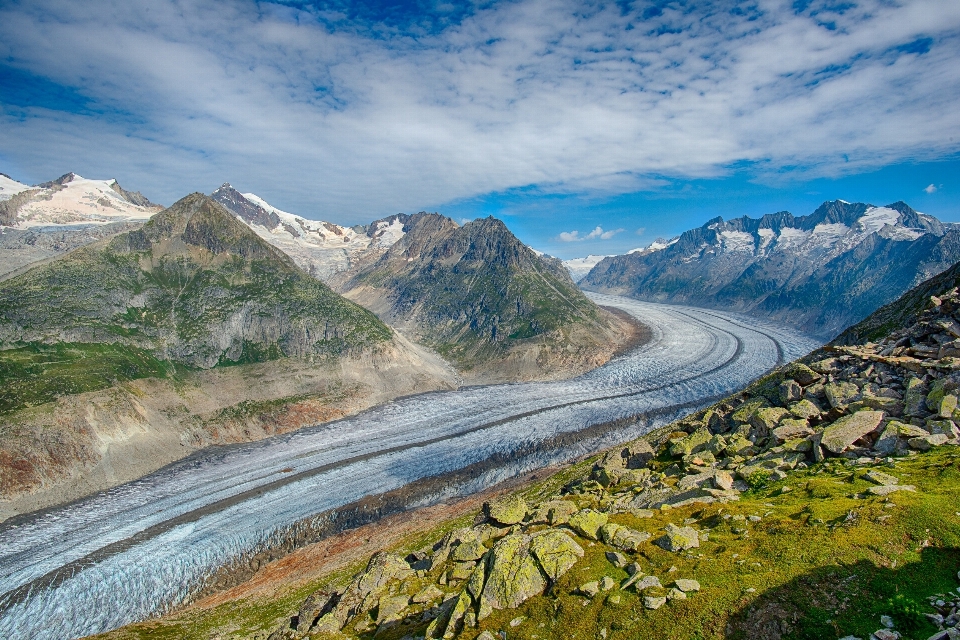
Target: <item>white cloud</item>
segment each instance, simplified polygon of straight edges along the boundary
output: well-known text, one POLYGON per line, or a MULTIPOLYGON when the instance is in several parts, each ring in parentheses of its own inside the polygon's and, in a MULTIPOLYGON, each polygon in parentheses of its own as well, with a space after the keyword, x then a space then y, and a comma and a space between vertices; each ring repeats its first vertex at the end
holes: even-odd
POLYGON ((635 235, 640 236, 641 236, 645 233, 646 229, 645 227, 640 227, 635 231, 635 235))
POLYGON ((125 185, 166 203, 194 189, 208 192, 227 179, 297 214, 353 223, 391 212, 429 210, 449 201, 525 186, 551 191, 618 193, 655 187, 667 177, 715 177, 737 162, 767 175, 833 176, 898 160, 939 158, 960 151, 960 137, 942 133, 960 131, 960 66, 960 4, 954 0, 867 0, 836 10, 816 1, 800 12, 788 0, 762 0, 744 15, 734 15, 721 4, 665 5, 661 14, 644 20, 645 2, 623 12, 617 3, 594 4, 571 0, 520 0, 490 5, 439 33, 409 33, 384 27, 371 31, 322 21, 320 14, 263 3, 201 0, 38 0, 0 5, 0 61, 81 91, 99 113, 71 113, 30 106, 0 106, 0 149, 19 179, 46 180, 70 170, 97 177, 116 177, 125 185))
POLYGON ((580 232, 576 230, 569 232, 562 232, 558 235, 558 239, 563 242, 568 242, 594 240, 607 240, 612 239, 615 235, 624 231, 622 228, 605 232, 599 225, 597 227, 585 235, 580 235, 580 232))
POLYGON ((923 191, 927 193, 927 194, 931 194, 935 193, 938 189, 935 185, 931 183, 931 184, 924 188, 923 191))

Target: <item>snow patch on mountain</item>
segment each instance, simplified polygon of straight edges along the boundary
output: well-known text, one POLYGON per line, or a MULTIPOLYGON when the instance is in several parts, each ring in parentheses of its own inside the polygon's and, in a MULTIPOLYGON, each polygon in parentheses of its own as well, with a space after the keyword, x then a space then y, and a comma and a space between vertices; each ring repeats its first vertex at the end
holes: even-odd
POLYGON ((96 225, 127 221, 145 221, 157 213, 157 208, 140 206, 127 200, 115 179, 105 180, 91 180, 75 174, 67 174, 58 180, 35 187, 26 187, 14 181, 11 187, 19 192, 36 189, 38 193, 27 202, 18 208, 13 226, 22 229, 41 227, 75 225, 96 225))
POLYGON ((228 182, 215 191, 212 196, 252 229, 260 237, 286 253, 304 270, 325 281, 335 274, 352 269, 362 262, 380 256, 404 235, 404 216, 395 216, 374 222, 367 226, 347 227, 324 221, 308 219, 276 208, 254 193, 238 193, 228 182))
POLYGON ((577 258, 561 261, 570 274, 574 282, 578 282, 597 264, 607 256, 595 255, 589 255, 582 258, 577 258))
POLYGON ((8 200, 18 193, 29 190, 31 187, 16 181, 4 174, 0 173, 0 201, 8 200))

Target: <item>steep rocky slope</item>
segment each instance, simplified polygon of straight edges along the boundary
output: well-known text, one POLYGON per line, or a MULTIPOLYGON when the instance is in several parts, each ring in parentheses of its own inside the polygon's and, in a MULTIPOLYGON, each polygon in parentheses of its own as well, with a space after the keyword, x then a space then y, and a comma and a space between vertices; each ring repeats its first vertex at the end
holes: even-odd
POLYGON ((337 286, 349 298, 376 312, 381 318, 454 361, 473 381, 509 380, 567 376, 597 366, 611 357, 618 344, 634 332, 631 326, 594 305, 576 287, 557 259, 540 257, 518 240, 499 219, 474 220, 461 227, 445 216, 421 213, 410 217, 404 226, 404 234, 378 261, 352 274, 337 286))
MULTIPOLYGON (((908 320, 871 342, 828 346, 776 371, 741 392, 687 418, 488 503, 482 511, 404 537, 348 570, 316 578, 322 559, 309 551, 259 570, 247 601, 221 597, 154 626, 155 631, 192 639, 208 633, 279 640, 336 637, 496 639, 506 637, 766 639, 845 638, 948 640, 960 631, 960 517, 955 496, 960 487, 960 329, 960 292, 942 280, 924 284, 900 300, 908 320), (297 582, 297 561, 311 579, 297 582)), ((141 637, 142 626, 107 634, 113 638, 141 637)), ((890 318, 889 310, 871 323, 880 327, 890 318)))
POLYGON ((328 282, 334 274, 358 268, 379 258, 403 233, 403 226, 410 216, 399 214, 363 226, 346 227, 323 221, 310 220, 279 210, 252 193, 242 194, 228 184, 224 184, 210 196, 246 223, 262 238, 291 256, 300 267, 316 277, 328 282))
POLYGON ((205 195, 193 194, 153 217, 144 227, 94 243, 0 283, 0 436, 3 442, 3 498, 46 492, 44 496, 24 498, 23 505, 47 504, 131 479, 211 443, 243 441, 337 417, 399 395, 455 386, 455 374, 439 357, 403 339, 366 310, 332 292, 205 195))
POLYGON ((960 259, 960 232, 899 202, 883 207, 839 201, 827 202, 809 216, 795 217, 786 211, 755 219, 744 217, 726 221, 718 217, 681 235, 676 241, 656 249, 607 258, 597 264, 580 283, 585 289, 631 296, 646 300, 689 304, 741 311, 786 323, 828 339, 921 282, 937 274, 960 259))

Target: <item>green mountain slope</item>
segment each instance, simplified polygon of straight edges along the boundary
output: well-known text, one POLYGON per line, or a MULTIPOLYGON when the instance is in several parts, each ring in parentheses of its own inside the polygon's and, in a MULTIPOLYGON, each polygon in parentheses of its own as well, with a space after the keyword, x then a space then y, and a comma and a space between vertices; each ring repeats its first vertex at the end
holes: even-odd
POLYGON ((540 257, 518 240, 501 221, 491 218, 472 221, 461 227, 445 216, 423 213, 412 216, 404 227, 405 233, 378 262, 361 270, 340 288, 347 296, 376 311, 386 321, 408 329, 420 340, 431 346, 469 372, 488 370, 491 363, 514 359, 530 359, 541 369, 595 366, 610 356, 621 321, 604 312, 582 294, 557 260, 540 257))
POLYGON ((194 193, 151 219, 144 227, 86 247, 0 284, 0 345, 7 348, 35 343, 121 343, 147 350, 160 359, 195 368, 292 357, 338 355, 352 349, 369 347, 391 338, 391 330, 369 312, 337 295, 322 283, 302 272, 287 256, 262 240, 209 197, 194 193))

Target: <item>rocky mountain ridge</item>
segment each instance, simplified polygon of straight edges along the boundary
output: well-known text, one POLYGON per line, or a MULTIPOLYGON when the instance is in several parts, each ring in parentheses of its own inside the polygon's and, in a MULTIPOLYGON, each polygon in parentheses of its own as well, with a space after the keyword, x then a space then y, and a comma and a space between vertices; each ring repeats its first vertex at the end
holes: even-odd
POLYGON ((336 285, 340 292, 377 313, 382 319, 449 358, 471 376, 488 381, 540 376, 552 369, 562 376, 592 368, 607 360, 633 328, 599 308, 578 290, 559 260, 539 255, 518 240, 502 222, 491 217, 460 225, 442 215, 421 213, 410 217, 403 227, 404 234, 376 262, 348 274, 336 285))
POLYGON ((346 227, 323 221, 310 220, 279 210, 252 193, 242 194, 226 183, 211 194, 212 198, 221 204, 250 226, 262 238, 291 256, 302 269, 327 283, 337 273, 356 269, 377 259, 403 235, 403 227, 410 217, 405 214, 398 214, 362 226, 346 227))
POLYGON ((585 289, 631 296, 646 300, 731 309, 787 323, 813 334, 829 338, 914 286, 940 272, 960 259, 960 231, 899 202, 883 207, 838 200, 824 203, 811 215, 796 217, 786 211, 757 218, 742 217, 727 221, 717 217, 665 245, 600 261, 580 283, 585 289))

